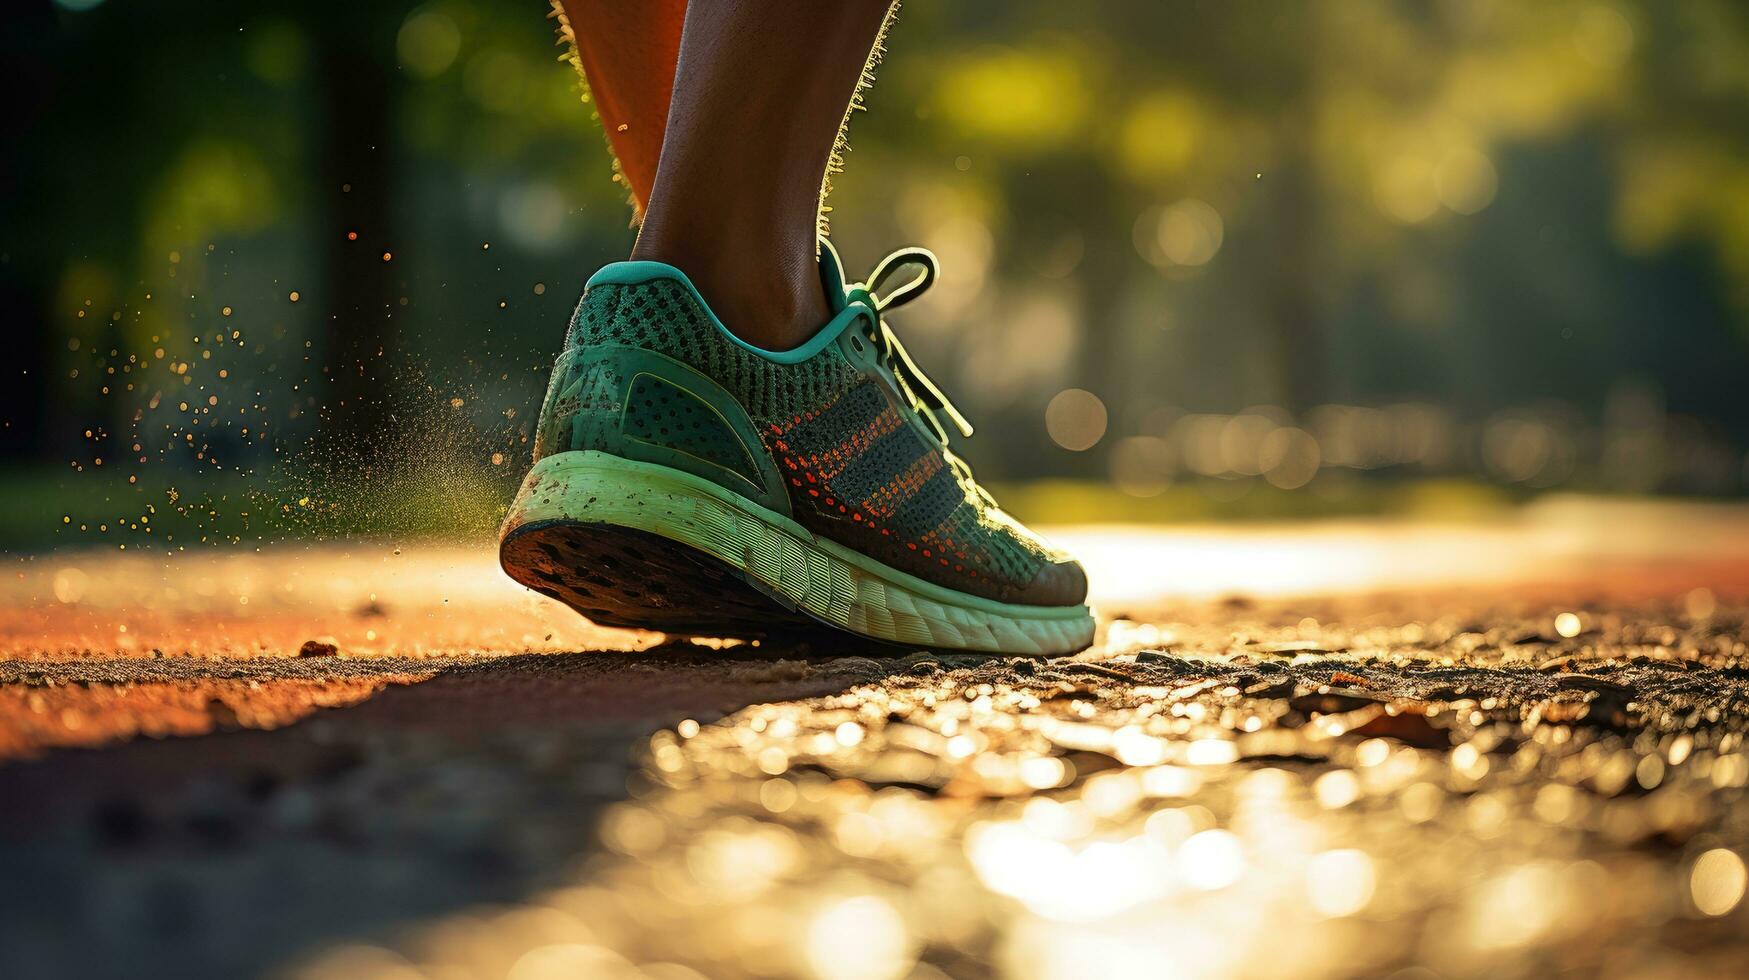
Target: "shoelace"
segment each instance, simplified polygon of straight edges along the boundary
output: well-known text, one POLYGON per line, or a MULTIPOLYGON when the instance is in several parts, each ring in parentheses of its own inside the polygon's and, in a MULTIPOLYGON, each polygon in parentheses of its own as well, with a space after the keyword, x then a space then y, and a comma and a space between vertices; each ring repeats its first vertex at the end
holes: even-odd
POLYGON ((926 248, 913 246, 896 250, 881 260, 865 281, 847 286, 849 302, 863 302, 873 313, 868 336, 877 346, 883 360, 899 382, 899 386, 913 407, 932 427, 945 445, 949 436, 939 417, 944 414, 964 437, 970 437, 974 431, 972 425, 913 360, 882 314, 915 299, 931 286, 939 273, 939 263, 935 255, 926 248), (898 270, 909 265, 921 266, 922 273, 882 297, 876 290, 898 270))

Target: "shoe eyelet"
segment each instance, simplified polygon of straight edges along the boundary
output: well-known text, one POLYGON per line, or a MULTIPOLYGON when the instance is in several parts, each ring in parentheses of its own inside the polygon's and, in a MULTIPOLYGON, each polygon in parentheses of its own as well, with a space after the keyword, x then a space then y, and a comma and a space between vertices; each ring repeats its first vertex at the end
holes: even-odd
POLYGON ((850 341, 855 351, 860 354, 864 349, 861 339, 855 335, 851 335, 850 341))

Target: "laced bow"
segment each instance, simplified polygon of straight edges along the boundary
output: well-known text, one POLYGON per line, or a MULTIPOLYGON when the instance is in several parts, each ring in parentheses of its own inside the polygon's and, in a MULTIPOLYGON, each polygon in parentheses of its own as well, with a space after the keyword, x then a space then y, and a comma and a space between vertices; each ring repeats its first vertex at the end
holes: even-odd
POLYGON ((939 262, 932 252, 922 247, 906 247, 893 252, 880 261, 864 282, 851 284, 847 289, 849 302, 863 304, 873 312, 867 336, 875 345, 913 407, 932 426, 944 444, 949 437, 938 416, 945 415, 963 436, 970 437, 974 431, 971 424, 917 365, 882 315, 916 298, 930 286, 939 274, 939 262), (922 271, 912 279, 883 296, 876 291, 898 270, 909 265, 920 266, 922 271))

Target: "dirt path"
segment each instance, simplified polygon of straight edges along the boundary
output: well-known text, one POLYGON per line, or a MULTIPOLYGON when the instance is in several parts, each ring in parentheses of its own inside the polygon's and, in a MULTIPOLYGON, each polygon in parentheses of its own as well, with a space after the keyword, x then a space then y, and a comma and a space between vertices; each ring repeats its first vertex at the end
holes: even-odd
POLYGON ((1714 554, 1641 555, 1512 576, 1508 589, 1474 582, 1312 598, 1168 599, 1135 595, 1082 657, 1030 660, 813 646, 703 648, 589 626, 480 575, 478 554, 408 549, 405 554, 290 553, 230 565, 68 556, 31 566, 11 585, 0 689, 0 944, 11 976, 717 976, 1387 975, 1416 964, 1449 976, 1608 972, 1615 976, 1725 975, 1749 953, 1743 857, 1748 856, 1749 568, 1714 554))

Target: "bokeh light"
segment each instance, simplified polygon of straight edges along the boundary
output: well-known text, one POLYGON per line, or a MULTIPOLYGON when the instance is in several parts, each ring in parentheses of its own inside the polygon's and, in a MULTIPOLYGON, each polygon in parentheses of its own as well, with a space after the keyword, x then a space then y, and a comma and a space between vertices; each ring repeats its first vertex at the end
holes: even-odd
POLYGON ((1096 395, 1083 389, 1071 388, 1060 392, 1053 397, 1047 406, 1044 420, 1047 433, 1060 447, 1073 451, 1083 451, 1091 448, 1102 439, 1107 429, 1108 417, 1105 405, 1096 395))

